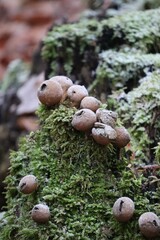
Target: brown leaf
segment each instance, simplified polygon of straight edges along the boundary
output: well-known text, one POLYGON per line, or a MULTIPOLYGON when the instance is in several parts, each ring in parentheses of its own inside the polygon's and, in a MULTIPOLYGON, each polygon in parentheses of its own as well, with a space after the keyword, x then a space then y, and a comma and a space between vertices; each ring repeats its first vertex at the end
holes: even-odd
POLYGON ((39 124, 37 118, 35 116, 31 116, 23 115, 25 116, 21 116, 17 118, 17 122, 16 122, 18 127, 22 130, 24 130, 28 132, 35 131, 39 128, 39 124))
POLYGON ((21 103, 20 104, 17 108, 17 115, 29 114, 33 113, 32 114, 37 110, 39 103, 37 95, 37 90, 39 86, 44 80, 44 73, 42 73, 36 76, 33 76, 29 79, 25 83, 22 87, 18 89, 17 94, 18 97, 21 103))

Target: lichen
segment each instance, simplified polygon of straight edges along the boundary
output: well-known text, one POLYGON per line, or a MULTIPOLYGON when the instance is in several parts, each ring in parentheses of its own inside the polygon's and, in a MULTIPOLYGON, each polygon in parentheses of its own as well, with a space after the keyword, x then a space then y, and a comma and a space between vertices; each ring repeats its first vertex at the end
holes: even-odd
POLYGON ((155 8, 154 10, 140 11, 135 11, 119 16, 112 17, 107 19, 96 21, 96 19, 89 20, 85 19, 73 24, 65 24, 61 26, 55 26, 48 34, 44 40, 44 45, 42 55, 48 64, 48 68, 46 72, 47 77, 58 74, 70 75, 73 80, 77 80, 88 85, 95 79, 95 72, 98 62, 99 54, 106 50, 125 51, 126 48, 133 49, 145 54, 158 52, 160 48, 159 42, 160 38, 159 26, 160 10, 155 8))
POLYGON ((132 51, 128 47, 125 52, 119 52, 111 50, 104 51, 100 54, 98 66, 96 70, 96 77, 94 81, 90 84, 89 89, 92 92, 96 92, 99 96, 103 91, 107 95, 113 91, 124 88, 128 91, 135 87, 139 85, 139 81, 142 77, 146 76, 148 72, 151 72, 159 68, 160 68, 160 54, 143 54, 139 52, 132 51))
MULTIPOLYGON (((145 77, 140 80, 139 86, 135 88, 131 91, 124 95, 122 99, 118 102, 118 106, 115 107, 119 114, 121 120, 131 133, 132 137, 132 150, 135 155, 136 162, 149 164, 154 162, 159 159, 158 149, 160 130, 159 118, 160 114, 160 100, 159 96, 160 86, 160 74, 159 70, 152 72, 145 77), (157 150, 157 155, 155 152, 155 147, 157 150), (157 156, 155 160, 155 155, 157 156)), ((115 106, 117 104, 117 100, 116 102, 115 106)))

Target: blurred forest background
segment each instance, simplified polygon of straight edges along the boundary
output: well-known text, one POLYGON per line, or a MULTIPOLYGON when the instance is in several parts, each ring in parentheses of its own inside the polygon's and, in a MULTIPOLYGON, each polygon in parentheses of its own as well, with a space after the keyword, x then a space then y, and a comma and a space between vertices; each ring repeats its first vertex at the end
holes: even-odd
POLYGON ((8 0, 1 0, 0 3, 0 210, 4 204, 4 198, 3 194, 4 188, 3 180, 7 174, 9 163, 9 149, 17 149, 17 143, 18 137, 32 131, 36 130, 38 126, 35 114, 38 104, 36 93, 37 88, 40 82, 44 80, 43 74, 44 68, 40 54, 40 45, 49 28, 55 24, 61 24, 66 21, 70 22, 75 21, 79 18, 80 13, 86 8, 86 4, 80 0, 72 1, 74 0, 16 0, 12 1, 8 0))
MULTIPOLYGON (((52 26, 62 24, 65 22, 73 22, 78 20, 81 14, 87 7, 88 2, 80 0, 16 0, 12 1, 8 0, 1 0, 0 3, 0 209, 5 205, 4 194, 3 196, 4 187, 3 181, 8 172, 9 162, 9 151, 12 149, 17 149, 17 144, 19 136, 27 134, 28 132, 36 130, 38 128, 37 119, 35 115, 35 112, 38 106, 38 102, 36 94, 37 88, 40 82, 44 80, 44 65, 41 56, 40 50, 43 39, 47 33, 48 29, 52 26)), ((105 8, 107 7, 110 1, 106 1, 105 8)))

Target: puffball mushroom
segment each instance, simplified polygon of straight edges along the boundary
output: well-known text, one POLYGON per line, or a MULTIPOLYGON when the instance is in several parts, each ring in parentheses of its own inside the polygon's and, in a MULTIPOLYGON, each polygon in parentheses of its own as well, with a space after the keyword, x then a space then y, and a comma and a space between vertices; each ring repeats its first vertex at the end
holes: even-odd
POLYGON ((96 115, 99 122, 103 123, 112 127, 113 128, 115 127, 116 123, 116 122, 118 115, 116 112, 110 110, 102 109, 99 108, 96 112, 96 115))
POLYGON ((67 93, 68 88, 72 86, 73 84, 72 80, 66 76, 55 76, 49 79, 52 80, 53 80, 58 82, 61 86, 63 91, 63 95, 61 99, 61 103, 62 102, 66 99, 67 93))
POLYGON ((30 194, 34 192, 38 187, 38 182, 37 178, 33 175, 27 175, 25 176, 20 180, 18 188, 22 193, 26 194, 30 194))
POLYGON ((44 204, 38 204, 34 206, 31 212, 31 216, 34 221, 38 223, 45 223, 49 221, 50 215, 50 211, 48 206, 44 204))
POLYGON ((83 98, 80 104, 80 108, 86 108, 91 110, 95 112, 96 112, 96 110, 100 107, 101 103, 101 101, 100 101, 94 97, 90 96, 87 96, 83 98))
POLYGON ((115 140, 117 136, 117 134, 114 128, 113 129, 110 125, 106 125, 105 123, 105 127, 104 130, 107 137, 111 140, 115 140))
POLYGON ((63 95, 63 91, 61 86, 58 82, 51 79, 45 81, 39 86, 37 94, 39 99, 41 103, 47 106, 53 106, 59 103, 60 103, 61 100, 63 95))
POLYGON ((78 85, 74 85, 70 87, 69 87, 67 91, 67 95, 73 106, 78 107, 79 107, 81 101, 84 97, 88 96, 88 92, 86 88, 84 86, 78 85))
POLYGON ((126 222, 130 220, 133 215, 135 208, 134 203, 130 198, 126 197, 121 197, 117 199, 113 206, 113 214, 117 221, 122 222, 126 222))
POLYGON ((110 126, 99 122, 95 122, 94 127, 93 129, 92 127, 92 136, 95 141, 100 144, 105 145, 109 144, 112 141, 110 140, 114 140, 117 136, 117 134, 115 130, 110 126))
POLYGON ((130 136, 126 128, 124 127, 116 127, 115 130, 117 134, 117 136, 114 142, 119 148, 122 148, 126 146, 130 141, 130 136))
POLYGON ((73 127, 77 130, 82 131, 89 131, 93 126, 96 121, 96 115, 92 110, 88 109, 80 109, 82 110, 78 110, 74 115, 72 119, 72 122, 71 123, 73 127))
POLYGON ((152 212, 146 212, 142 214, 139 218, 138 222, 141 233, 147 238, 154 238, 160 236, 160 220, 156 214, 152 212))
POLYGON ((105 132, 104 128, 101 128, 96 127, 92 128, 92 136, 96 143, 97 142, 99 144, 104 145, 108 145, 110 142, 109 138, 107 137, 105 132))

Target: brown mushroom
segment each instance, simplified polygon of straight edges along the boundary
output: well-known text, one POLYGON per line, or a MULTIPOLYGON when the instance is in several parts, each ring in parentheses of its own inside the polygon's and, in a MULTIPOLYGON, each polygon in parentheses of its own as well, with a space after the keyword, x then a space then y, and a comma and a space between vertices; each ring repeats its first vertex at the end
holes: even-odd
POLYGON ((113 214, 117 221, 122 222, 126 222, 130 220, 133 215, 135 208, 134 203, 130 198, 126 197, 121 197, 117 199, 113 206, 113 214))
POLYGON ((115 127, 117 118, 118 116, 116 112, 110 110, 102 109, 99 108, 96 112, 97 120, 100 122, 110 126, 113 128, 115 127))
POLYGON ((57 104, 60 103, 61 99, 63 95, 63 91, 61 86, 57 81, 51 80, 45 80, 40 86, 37 93, 39 99, 41 103, 47 106, 52 106, 57 104))
POLYGON ((31 216, 34 221, 38 223, 45 223, 49 221, 50 217, 50 211, 48 206, 44 204, 38 204, 34 206, 31 212, 31 216))
POLYGON ((104 128, 106 136, 111 140, 115 140, 117 138, 117 134, 114 128, 113 129, 110 125, 106 125, 105 123, 105 128, 104 128))
POLYGON ((18 188, 19 190, 20 191, 25 194, 30 194, 34 192, 38 187, 38 182, 37 178, 33 175, 27 175, 25 176, 20 180, 18 188))
POLYGON ((116 127, 115 130, 117 134, 117 136, 114 142, 116 146, 119 146, 117 147, 122 148, 126 146, 130 141, 130 136, 126 128, 124 127, 116 127))
POLYGON ((101 103, 101 101, 100 101, 96 98, 91 96, 87 96, 83 98, 80 104, 80 108, 86 108, 91 110, 95 112, 96 112, 96 110, 100 107, 101 103))
POLYGON ((72 122, 71 123, 73 127, 77 130, 82 131, 86 131, 86 132, 90 130, 93 126, 96 121, 96 115, 92 110, 88 109, 80 109, 82 110, 78 110, 74 115, 72 119, 72 122))
POLYGON ((70 87, 69 87, 67 91, 67 95, 72 104, 72 106, 79 107, 81 101, 84 97, 88 96, 88 92, 86 88, 84 86, 78 85, 74 85, 70 87))
POLYGON ((141 233, 147 238, 149 239, 154 238, 160 236, 160 220, 159 218, 155 213, 151 212, 146 212, 142 214, 139 218, 138 222, 141 233))
POLYGON ((67 95, 67 92, 68 88, 72 86, 73 84, 72 80, 66 76, 55 76, 49 79, 52 80, 53 80, 58 82, 61 86, 63 90, 63 95, 61 99, 61 103, 62 102, 66 99, 67 95))
POLYGON ((92 129, 92 136, 96 143, 97 142, 99 144, 104 145, 108 145, 110 142, 109 138, 106 136, 104 128, 101 128, 95 127, 93 128, 92 129))

